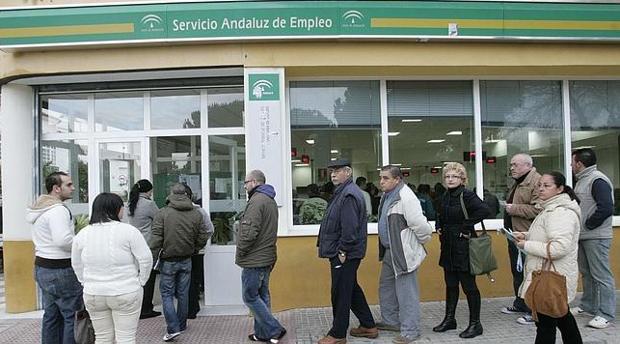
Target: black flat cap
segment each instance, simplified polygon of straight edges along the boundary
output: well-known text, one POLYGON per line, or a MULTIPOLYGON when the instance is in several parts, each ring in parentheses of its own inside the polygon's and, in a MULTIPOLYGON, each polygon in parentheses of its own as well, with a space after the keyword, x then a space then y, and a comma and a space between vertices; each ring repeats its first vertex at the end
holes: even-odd
POLYGON ((337 159, 339 160, 330 161, 327 167, 330 168, 338 168, 346 166, 351 167, 351 164, 349 160, 347 159, 337 159))

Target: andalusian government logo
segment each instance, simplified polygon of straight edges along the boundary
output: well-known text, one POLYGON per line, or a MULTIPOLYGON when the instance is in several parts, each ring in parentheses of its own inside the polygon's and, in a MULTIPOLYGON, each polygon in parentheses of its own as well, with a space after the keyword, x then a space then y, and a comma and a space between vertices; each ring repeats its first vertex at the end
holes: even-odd
POLYGON ((249 86, 250 84, 249 93, 249 100, 254 101, 275 100, 279 100, 279 74, 249 74, 249 86))
POLYGON ((341 24, 342 22, 342 27, 365 27, 365 19, 364 15, 360 11, 354 10, 349 10, 345 12, 344 12, 341 17, 342 19, 341 24))
POLYGON ((141 25, 141 32, 153 32, 164 31, 163 25, 163 21, 161 17, 157 15, 153 14, 148 14, 143 17, 140 21, 141 25))

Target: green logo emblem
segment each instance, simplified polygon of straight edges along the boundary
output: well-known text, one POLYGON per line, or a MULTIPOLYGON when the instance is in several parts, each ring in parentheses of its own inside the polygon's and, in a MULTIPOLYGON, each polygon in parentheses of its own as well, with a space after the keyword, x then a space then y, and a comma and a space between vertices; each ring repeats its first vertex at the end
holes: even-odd
POLYGON ((249 99, 251 101, 266 101, 279 100, 279 74, 250 74, 249 77, 250 90, 249 99))

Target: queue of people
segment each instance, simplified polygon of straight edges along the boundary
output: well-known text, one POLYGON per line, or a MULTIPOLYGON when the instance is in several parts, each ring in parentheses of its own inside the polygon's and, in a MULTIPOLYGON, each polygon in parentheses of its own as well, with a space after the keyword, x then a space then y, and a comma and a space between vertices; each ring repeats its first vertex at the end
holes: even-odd
MULTIPOLYGON (((191 272, 213 229, 208 213, 191 202, 192 192, 187 185, 173 184, 164 208, 159 209, 151 199, 153 186, 148 180, 140 180, 131 189, 127 209, 118 195, 103 192, 94 199, 89 225, 75 235, 72 214, 62 203, 71 197, 74 188, 70 175, 55 171, 46 178, 47 195, 42 195, 28 211, 28 221, 33 224, 33 239, 35 246, 35 277, 43 293, 44 316, 42 326, 42 343, 73 343, 74 312, 85 307, 90 314, 98 343, 135 343, 138 320, 161 315, 152 308, 156 269, 159 273, 164 317, 167 325, 163 341, 174 341, 187 327, 187 319, 196 316, 197 293, 189 291, 201 277, 191 272), (120 222, 127 212, 128 223, 120 222)), ((508 247, 515 297, 513 304, 502 309, 500 313, 520 313, 517 323, 537 326, 536 343, 554 343, 558 328, 565 343, 583 343, 575 315, 592 315, 588 326, 599 329, 607 327, 615 319, 615 285, 609 262, 609 250, 612 236, 613 188, 610 180, 597 169, 595 152, 586 147, 572 153, 572 166, 576 179, 575 190, 567 185, 565 176, 559 172, 537 173, 530 155, 521 153, 511 157, 510 171, 514 181, 505 204, 504 227, 515 234, 508 247), (526 295, 535 273, 550 261, 566 280, 567 304, 575 299, 578 275, 582 276, 584 292, 579 304, 559 317, 546 314, 526 302, 526 295)), ((328 168, 334 191, 325 205, 317 239, 318 257, 329 260, 333 322, 319 344, 344 344, 348 335, 376 339, 382 331, 397 331, 394 344, 410 344, 421 337, 420 291, 417 272, 426 257, 425 245, 433 236, 428 214, 415 192, 405 183, 399 166, 387 165, 381 168, 379 184, 382 194, 377 211, 379 258, 381 265, 379 280, 380 319, 374 319, 356 273, 367 251, 367 225, 372 203, 363 188, 366 179, 354 179, 350 160, 340 159, 331 162, 328 168), (350 311, 359 319, 359 327, 349 329, 350 311)), ((443 191, 438 202, 433 205, 436 231, 440 241, 440 265, 444 272, 445 294, 445 318, 431 330, 444 333, 458 328, 455 313, 461 287, 466 297, 469 310, 469 323, 458 335, 465 340, 483 335, 480 293, 470 267, 469 240, 478 236, 474 227, 495 210, 468 188, 467 171, 461 163, 449 162, 442 167, 443 191)), ((272 314, 269 278, 277 259, 277 235, 278 211, 275 199, 276 191, 260 170, 252 170, 243 183, 249 199, 240 220, 235 263, 242 268, 241 283, 243 300, 254 316, 254 331, 248 335, 248 341, 278 343, 288 332, 272 314)), ((419 191, 427 202, 432 203, 426 187, 419 191)))

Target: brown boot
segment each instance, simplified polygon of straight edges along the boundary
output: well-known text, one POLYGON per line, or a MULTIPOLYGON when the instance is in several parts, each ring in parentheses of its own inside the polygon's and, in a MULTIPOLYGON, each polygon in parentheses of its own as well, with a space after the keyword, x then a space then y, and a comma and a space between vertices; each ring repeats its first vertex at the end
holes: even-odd
POLYGON ((351 336, 358 337, 364 337, 373 339, 378 337, 378 327, 368 328, 361 326, 360 326, 356 328, 352 328, 349 332, 351 336))
POLYGON ((318 344, 346 344, 346 338, 337 338, 330 336, 332 335, 328 335, 318 341, 318 344))

